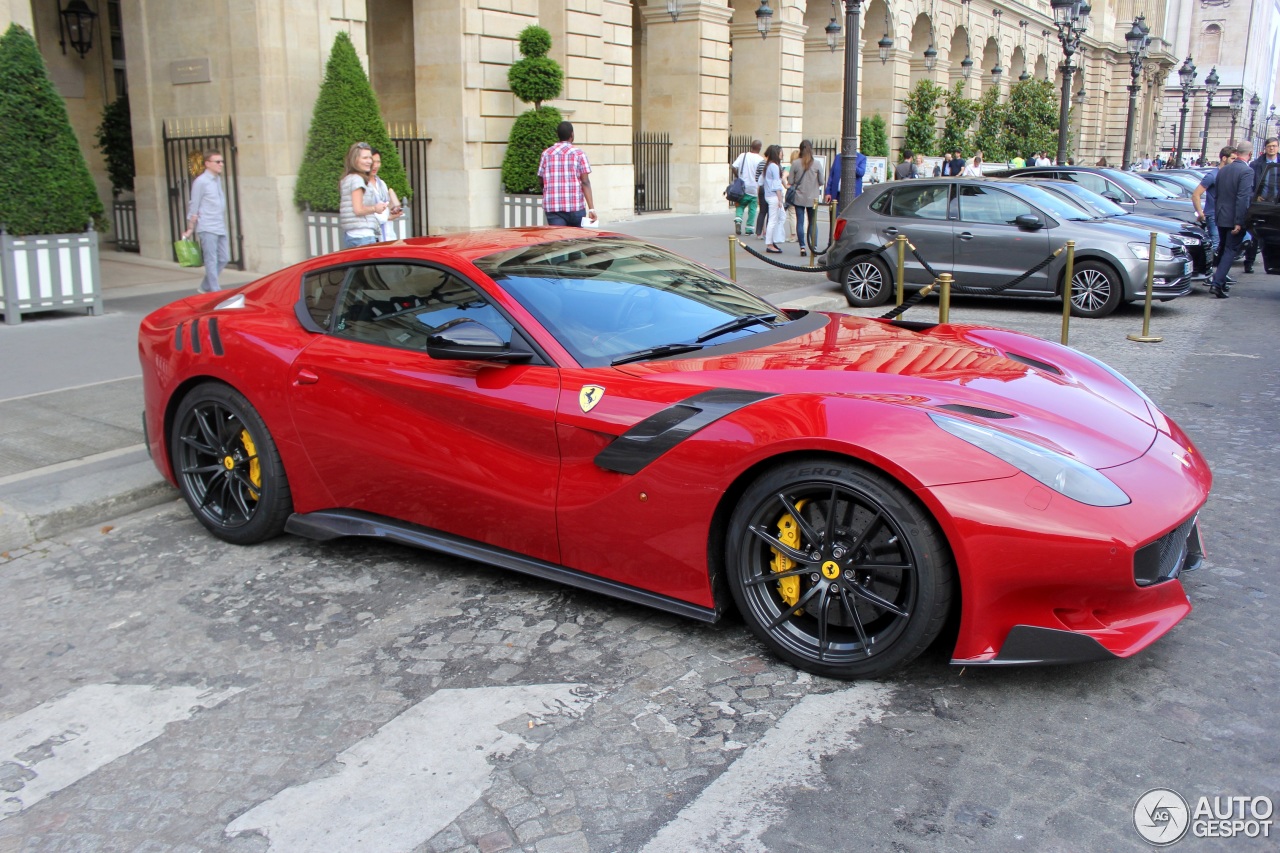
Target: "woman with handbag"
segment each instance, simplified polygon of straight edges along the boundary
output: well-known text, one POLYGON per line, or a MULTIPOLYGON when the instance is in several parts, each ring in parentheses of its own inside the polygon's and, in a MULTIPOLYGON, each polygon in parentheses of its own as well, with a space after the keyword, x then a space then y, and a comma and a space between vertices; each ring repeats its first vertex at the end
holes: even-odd
POLYGON ((794 207, 796 218, 796 231, 800 248, 800 256, 806 256, 809 235, 807 225, 811 223, 815 214, 815 205, 820 198, 825 181, 821 164, 813 157, 813 147, 810 140, 802 140, 797 158, 790 165, 790 188, 787 193, 786 202, 794 207))
POLYGON ((356 142, 349 148, 345 161, 345 172, 340 182, 340 228, 342 232, 342 247, 348 248, 375 243, 381 238, 381 225, 377 216, 390 208, 388 202, 375 200, 367 190, 373 163, 372 148, 366 142, 356 142))
POLYGON ((784 189, 782 179, 781 154, 781 146, 774 144, 766 149, 763 187, 769 212, 766 230, 766 253, 781 253, 780 243, 786 240, 786 216, 784 208, 784 189))

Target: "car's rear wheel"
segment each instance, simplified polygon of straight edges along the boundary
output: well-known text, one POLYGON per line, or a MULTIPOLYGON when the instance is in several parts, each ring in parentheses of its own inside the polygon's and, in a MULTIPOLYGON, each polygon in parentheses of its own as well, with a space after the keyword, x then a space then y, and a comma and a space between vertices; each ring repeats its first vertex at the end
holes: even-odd
POLYGON ((778 656, 802 669, 820 675, 849 679, 880 676, 913 660, 937 637, 947 616, 952 594, 953 561, 944 539, 934 522, 900 485, 878 472, 845 462, 812 459, 785 463, 764 474, 748 488, 733 513, 727 538, 726 565, 730 590, 749 628, 778 656))
POLYGON ((1099 318, 1111 314, 1121 303, 1123 284, 1117 272, 1105 264, 1094 261, 1081 261, 1074 265, 1072 281, 1072 315, 1085 318, 1099 318))
POLYGON ((893 281, 886 264, 876 255, 862 255, 843 270, 842 287, 849 305, 855 307, 874 307, 887 302, 893 289, 893 281))
POLYGON ((205 383, 194 388, 185 396, 177 409, 170 440, 170 453, 181 492, 196 518, 217 537, 235 544, 253 544, 280 534, 292 510, 291 494, 280 456, 262 418, 242 394, 221 383, 205 383))

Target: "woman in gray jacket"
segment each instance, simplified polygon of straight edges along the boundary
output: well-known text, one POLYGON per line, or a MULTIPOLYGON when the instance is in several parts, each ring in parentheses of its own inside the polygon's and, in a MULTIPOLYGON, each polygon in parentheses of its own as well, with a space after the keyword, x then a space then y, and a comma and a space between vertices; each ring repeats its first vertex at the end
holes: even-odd
POLYGON ((800 145, 799 157, 790 164, 790 185, 795 188, 796 229, 801 256, 805 256, 807 252, 809 224, 816 226, 816 205, 822 195, 822 191, 825 181, 821 163, 814 159, 811 140, 803 140, 800 145))

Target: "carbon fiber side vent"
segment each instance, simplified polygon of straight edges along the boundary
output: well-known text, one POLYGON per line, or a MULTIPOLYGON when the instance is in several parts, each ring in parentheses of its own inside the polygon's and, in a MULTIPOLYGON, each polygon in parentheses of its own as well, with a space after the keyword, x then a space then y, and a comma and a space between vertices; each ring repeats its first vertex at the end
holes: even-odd
POLYGON ((1015 417, 1011 414, 979 407, 960 404, 947 404, 937 407, 940 409, 966 415, 991 419, 1005 419, 1015 417))
POLYGON ((1005 356, 1010 359, 1027 365, 1037 369, 1052 373, 1058 375, 1062 375, 1062 371, 1055 366, 1045 362, 1012 352, 1006 352, 1005 356))

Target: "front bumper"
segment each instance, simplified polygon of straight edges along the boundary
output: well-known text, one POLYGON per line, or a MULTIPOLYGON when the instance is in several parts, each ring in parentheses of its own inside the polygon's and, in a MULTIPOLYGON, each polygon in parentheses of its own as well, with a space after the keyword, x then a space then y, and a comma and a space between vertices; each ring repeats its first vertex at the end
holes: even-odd
MULTIPOLYGON (((1156 301, 1167 301, 1184 296, 1192 292, 1194 265, 1190 257, 1180 256, 1171 261, 1157 261, 1154 268, 1152 294, 1156 301)), ((1130 302, 1145 299, 1148 268, 1147 260, 1133 259, 1124 261, 1125 289, 1125 299, 1130 302)))

